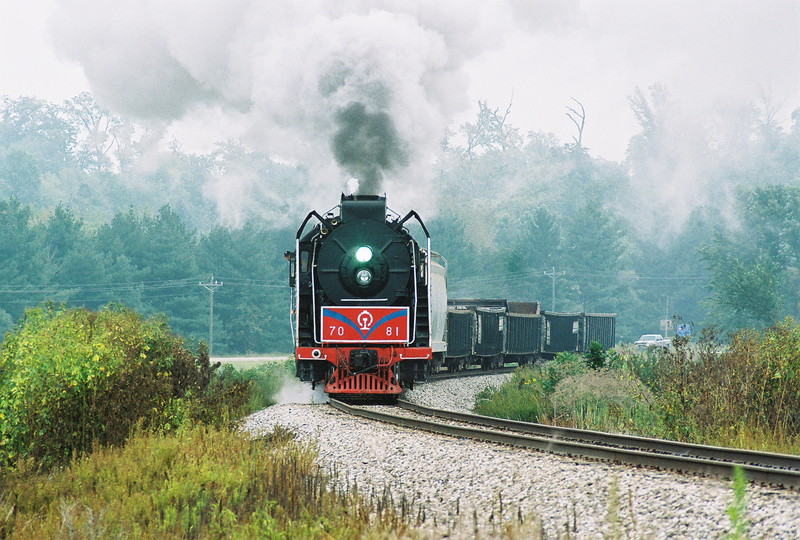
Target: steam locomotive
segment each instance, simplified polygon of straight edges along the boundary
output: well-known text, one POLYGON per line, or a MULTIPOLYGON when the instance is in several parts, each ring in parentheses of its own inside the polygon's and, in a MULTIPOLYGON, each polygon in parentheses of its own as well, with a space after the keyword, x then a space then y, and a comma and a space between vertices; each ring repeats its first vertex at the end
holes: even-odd
POLYGON ((303 381, 325 382, 324 391, 332 395, 366 395, 371 394, 398 395, 404 387, 426 378, 435 355, 440 358, 445 349, 444 330, 446 313, 445 260, 430 250, 430 236, 421 218, 413 210, 403 217, 387 211, 385 197, 370 195, 343 195, 339 207, 323 215, 311 211, 297 230, 295 251, 284 254, 290 262, 290 283, 293 288, 293 328, 297 376, 303 381), (423 246, 416 241, 405 226, 414 220, 426 235, 423 246), (310 221, 315 224, 306 232, 310 221))
POLYGON ((393 398, 444 365, 452 372, 476 365, 489 370, 509 361, 521 364, 561 352, 585 350, 593 339, 607 348, 615 346, 615 315, 603 314, 540 312, 537 302, 524 303, 501 300, 448 300, 446 288, 446 260, 431 250, 429 230, 414 210, 402 217, 387 209, 385 197, 369 195, 343 195, 339 206, 322 215, 310 211, 297 230, 295 251, 286 253, 292 290, 292 323, 297 377, 302 381, 325 384, 324 391, 333 396, 385 396, 393 398), (406 225, 416 222, 425 238, 422 245, 411 235, 406 225))

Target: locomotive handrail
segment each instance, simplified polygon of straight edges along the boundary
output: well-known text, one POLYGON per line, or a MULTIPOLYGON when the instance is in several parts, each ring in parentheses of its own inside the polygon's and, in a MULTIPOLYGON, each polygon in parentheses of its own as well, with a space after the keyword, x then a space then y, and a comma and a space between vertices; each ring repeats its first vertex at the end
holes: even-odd
POLYGON ((421 218, 415 210, 411 210, 402 219, 397 222, 398 225, 401 226, 409 219, 414 216, 422 228, 427 238, 430 239, 430 234, 427 228, 421 218))
POLYGON ((301 224, 297 231, 296 240, 299 240, 305 227, 308 222, 312 217, 316 217, 320 223, 328 225, 330 224, 322 217, 316 211, 312 210, 306 217, 301 224))

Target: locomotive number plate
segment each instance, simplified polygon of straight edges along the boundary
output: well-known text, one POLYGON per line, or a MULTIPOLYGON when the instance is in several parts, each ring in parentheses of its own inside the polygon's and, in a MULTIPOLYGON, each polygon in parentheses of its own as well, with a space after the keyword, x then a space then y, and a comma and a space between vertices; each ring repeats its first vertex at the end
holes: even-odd
POLYGON ((322 342, 352 342, 389 343, 408 343, 409 335, 409 307, 335 307, 323 307, 321 321, 322 327, 321 338, 322 342))

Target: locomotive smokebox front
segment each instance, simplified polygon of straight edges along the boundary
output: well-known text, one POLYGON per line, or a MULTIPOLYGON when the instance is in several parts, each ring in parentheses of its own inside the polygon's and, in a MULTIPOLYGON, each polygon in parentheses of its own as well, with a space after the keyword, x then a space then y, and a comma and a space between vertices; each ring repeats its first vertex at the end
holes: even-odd
POLYGON ((355 302, 367 302, 371 305, 395 305, 398 300, 408 296, 412 263, 407 234, 393 228, 386 219, 386 199, 379 196, 346 196, 342 198, 339 222, 323 237, 317 257, 317 275, 320 290, 324 292, 327 301, 335 305, 351 305, 355 302))

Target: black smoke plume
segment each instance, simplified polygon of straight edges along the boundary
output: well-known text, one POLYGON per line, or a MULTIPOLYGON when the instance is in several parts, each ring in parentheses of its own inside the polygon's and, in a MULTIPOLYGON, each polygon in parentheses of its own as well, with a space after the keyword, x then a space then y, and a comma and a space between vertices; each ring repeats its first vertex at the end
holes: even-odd
POLYGON ((364 103, 354 102, 336 114, 337 130, 331 144, 334 155, 338 163, 350 174, 359 180, 358 194, 379 194, 384 171, 390 171, 408 164, 408 153, 407 146, 400 138, 390 116, 383 112, 368 112, 364 103))

